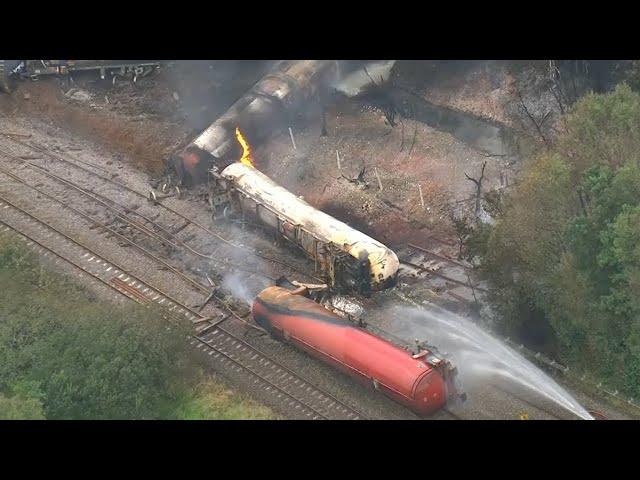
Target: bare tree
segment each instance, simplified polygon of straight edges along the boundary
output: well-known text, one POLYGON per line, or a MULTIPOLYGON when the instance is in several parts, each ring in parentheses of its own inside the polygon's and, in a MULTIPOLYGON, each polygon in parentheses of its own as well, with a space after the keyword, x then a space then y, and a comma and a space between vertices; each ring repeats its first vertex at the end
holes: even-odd
POLYGON ((566 106, 571 105, 565 91, 563 77, 556 61, 550 59, 549 72, 549 89, 555 100, 563 117, 566 111, 566 106))
POLYGON ((469 176, 466 172, 464 174, 466 178, 474 183, 476 187, 475 204, 475 213, 476 219, 479 215, 481 206, 482 184, 484 177, 485 169, 487 162, 485 161, 482 166, 481 173, 479 179, 474 178, 469 176))
POLYGON ((553 83, 550 87, 550 91, 554 97, 557 103, 562 114, 564 115, 565 111, 564 105, 561 96, 561 92, 555 83, 553 83))
POLYGON ((321 129, 321 136, 325 137, 328 136, 327 128, 326 123, 326 110, 327 110, 325 105, 322 105, 321 120, 322 120, 321 129))
POLYGON ((544 134, 542 127, 544 123, 549 117, 553 111, 548 111, 540 120, 536 119, 534 115, 530 111, 527 106, 522 96, 520 89, 516 89, 516 90, 520 103, 521 108, 533 124, 538 134, 547 147, 548 148, 550 147, 550 143, 544 134))
POLYGON ((395 120, 397 110, 389 93, 390 87, 389 85, 385 85, 383 76, 380 77, 380 83, 377 83, 370 75, 366 67, 364 67, 364 71, 373 84, 376 96, 379 97, 378 106, 382 111, 385 117, 386 122, 393 128, 398 124, 395 120))

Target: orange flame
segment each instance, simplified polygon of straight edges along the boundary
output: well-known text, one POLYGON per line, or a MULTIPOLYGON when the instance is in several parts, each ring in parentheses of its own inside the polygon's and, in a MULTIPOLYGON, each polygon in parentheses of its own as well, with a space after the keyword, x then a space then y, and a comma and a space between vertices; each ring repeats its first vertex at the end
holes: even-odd
POLYGON ((255 168, 255 163, 252 156, 251 149, 248 143, 240 131, 238 127, 236 129, 236 137, 243 149, 243 154, 239 161, 244 164, 255 168))

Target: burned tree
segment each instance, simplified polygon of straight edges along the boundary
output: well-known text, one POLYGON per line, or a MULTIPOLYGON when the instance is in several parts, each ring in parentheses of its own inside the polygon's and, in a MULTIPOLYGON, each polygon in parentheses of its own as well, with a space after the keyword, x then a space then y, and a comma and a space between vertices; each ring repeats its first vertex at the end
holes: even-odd
POLYGON ((475 209, 474 211, 476 219, 479 216, 481 207, 482 189, 482 183, 484 179, 484 175, 485 169, 487 162, 485 161, 482 166, 481 173, 479 179, 476 179, 470 176, 465 172, 464 174, 466 178, 474 183, 476 187, 475 202, 475 209))
POLYGON ((327 108, 323 103, 321 113, 321 122, 322 120, 321 127, 321 136, 325 137, 328 136, 327 128, 326 123, 326 117, 327 111, 326 113, 327 108))
POLYGON ((365 66, 364 71, 371 81, 373 86, 373 88, 369 95, 374 105, 381 110, 385 118, 385 122, 393 128, 397 125, 396 118, 397 111, 390 92, 391 87, 391 83, 385 84, 384 80, 381 76, 379 83, 374 80, 369 73, 365 66))
POLYGON ((541 139, 548 149, 551 146, 549 141, 545 135, 543 130, 543 126, 547 119, 551 116, 552 112, 551 110, 549 111, 540 118, 536 118, 532 112, 528 108, 524 100, 520 89, 515 90, 519 100, 519 106, 522 112, 526 114, 526 115, 534 126, 536 130, 538 135, 541 139))
POLYGON ((364 179, 366 172, 366 165, 363 160, 362 166, 357 176, 353 178, 348 177, 342 173, 342 171, 340 168, 340 173, 341 177, 345 179, 349 182, 354 184, 362 188, 368 188, 369 186, 368 182, 364 179))

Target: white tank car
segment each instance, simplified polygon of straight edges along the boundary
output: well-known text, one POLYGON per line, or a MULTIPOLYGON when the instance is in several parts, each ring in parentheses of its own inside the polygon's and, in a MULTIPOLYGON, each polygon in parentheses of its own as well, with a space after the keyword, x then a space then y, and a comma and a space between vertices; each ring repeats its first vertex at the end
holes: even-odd
POLYGON ((217 184, 230 197, 232 204, 244 214, 254 215, 264 224, 270 227, 281 236, 303 249, 307 255, 316 261, 316 270, 319 269, 332 287, 358 291, 366 295, 371 291, 382 290, 396 284, 399 261, 395 253, 384 245, 370 237, 325 213, 316 209, 303 200, 284 188, 253 167, 237 162, 228 166, 219 175, 213 174, 218 180, 217 184))

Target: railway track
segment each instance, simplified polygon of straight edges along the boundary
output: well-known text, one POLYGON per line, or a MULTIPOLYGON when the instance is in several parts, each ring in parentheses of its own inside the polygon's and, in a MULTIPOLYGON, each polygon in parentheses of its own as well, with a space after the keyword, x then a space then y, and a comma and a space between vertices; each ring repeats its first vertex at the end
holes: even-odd
POLYGON ((458 280, 451 277, 438 272, 436 270, 413 263, 405 259, 399 258, 400 264, 403 265, 408 266, 417 270, 421 273, 425 273, 439 277, 448 282, 452 283, 472 289, 486 293, 488 291, 486 289, 475 285, 470 285, 469 283, 458 280))
MULTIPOLYGON (((183 249, 188 253, 195 256, 232 269, 260 275, 271 279, 272 278, 256 270, 234 264, 219 258, 214 254, 206 254, 192 247, 186 242, 180 239, 172 232, 149 217, 134 211, 124 205, 105 196, 89 190, 50 172, 46 169, 32 163, 22 160, 28 167, 84 196, 90 201, 94 202, 110 212, 120 221, 127 224, 133 229, 158 241, 164 246, 176 250, 183 249), (140 217, 146 224, 143 224, 130 218, 133 215, 140 217)), ((2 173, 23 184, 42 195, 59 203, 64 207, 68 208, 65 202, 29 184, 23 179, 14 174, 3 169, 2 173)), ((280 261, 273 259, 268 260, 272 262, 280 264, 308 278, 316 278, 297 270, 280 261)), ((21 160, 16 156, 0 149, 0 154, 12 158, 21 160)), ((230 243, 237 249, 242 247, 230 243)), ((119 235, 111 230, 113 234, 119 235)), ((103 224, 102 228, 107 228, 103 224)), ((269 257, 260 257, 266 259, 269 257)))
MULTIPOLYGON (((181 230, 188 226, 192 226, 208 234, 225 244, 244 253, 284 267, 298 274, 311 279, 317 283, 320 279, 294 266, 275 258, 261 254, 251 249, 237 244, 229 240, 202 224, 174 209, 160 202, 154 202, 157 207, 179 218, 184 223, 181 230)), ((149 200, 148 196, 127 185, 72 161, 41 146, 20 140, 17 134, 0 133, 5 138, 16 144, 49 157, 97 178, 104 182, 130 193, 139 199, 149 200)), ((129 209, 121 204, 73 183, 50 172, 45 168, 30 161, 31 159, 26 159, 0 148, 0 153, 6 157, 20 162, 50 178, 65 184, 90 198, 103 203, 103 208, 113 208, 105 204, 112 203, 123 211, 129 209)), ((146 222, 164 233, 168 238, 164 238, 165 242, 175 239, 175 247, 179 246, 188 250, 191 254, 214 261, 220 261, 212 256, 202 253, 176 238, 176 235, 149 218, 130 211, 129 214, 141 216, 146 222)), ((105 171, 105 169, 87 162, 81 162, 93 168, 105 171)), ((133 228, 141 229, 141 225, 137 225, 133 228)))
POLYGON ((474 269, 469 265, 456 260, 443 253, 436 252, 409 242, 405 247, 397 249, 400 264, 404 267, 404 271, 414 278, 424 275, 431 277, 436 277, 444 281, 444 285, 431 290, 437 297, 443 293, 449 296, 462 305, 470 305, 477 301, 476 292, 486 293, 487 289, 471 282, 470 272, 474 269), (463 287, 472 295, 473 299, 456 292, 452 290, 463 287), (440 263, 435 268, 431 268, 424 263, 433 260, 440 263), (444 272, 439 270, 444 264, 449 266, 444 272), (466 277, 466 281, 460 278, 466 277))
POLYGON ((451 258, 445 256, 432 251, 425 248, 408 242, 407 246, 415 250, 417 250, 428 255, 453 265, 460 267, 465 270, 470 271, 472 270, 472 267, 464 264, 451 258))
MULTIPOLYGON (((147 215, 142 214, 127 206, 106 196, 81 186, 61 177, 38 165, 23 160, 18 156, 0 148, 0 154, 19 161, 25 166, 75 193, 86 198, 79 203, 86 209, 86 200, 94 203, 113 216, 111 222, 102 222, 69 204, 68 196, 64 191, 57 197, 39 188, 43 183, 31 184, 21 177, 10 171, 0 168, 0 172, 13 180, 79 216, 90 223, 90 228, 98 228, 103 232, 115 237, 136 249, 156 262, 162 263, 164 267, 183 279, 193 288, 208 295, 214 286, 210 277, 199 268, 186 268, 195 277, 205 279, 211 285, 203 284, 196 279, 191 278, 170 263, 160 259, 148 249, 107 225, 117 219, 120 226, 125 225, 157 242, 161 250, 169 248, 162 256, 171 256, 171 252, 182 250, 191 255, 201 264, 200 260, 203 259, 214 264, 221 265, 228 270, 245 272, 245 280, 254 275, 266 278, 273 282, 275 278, 258 270, 258 266, 252 267, 239 265, 224 259, 225 254, 217 255, 219 246, 212 254, 206 254, 192 247, 185 241, 176 235, 192 222, 184 222, 177 231, 172 232, 147 215), (134 216, 142 221, 133 220, 130 216, 134 216)), ((279 260, 270 259, 275 263, 286 267, 289 270, 282 273, 286 276, 300 274, 312 281, 320 280, 312 275, 302 272, 279 260)), ((159 248, 150 248, 157 252, 159 248)), ((257 255, 266 259, 270 257, 257 255)), ((59 159, 58 154, 53 157, 59 159)), ((256 327, 249 323, 252 328, 256 327)))
MULTIPOLYGON (((132 246, 149 258, 161 263, 167 268, 199 290, 208 293, 210 288, 196 281, 145 248, 109 226, 84 212, 71 206, 65 201, 31 184, 24 179, 5 169, 0 167, 0 173, 8 177, 31 190, 79 216, 90 223, 93 227, 97 227, 123 241, 128 245, 132 246)), ((121 207, 121 211, 109 207, 121 221, 151 238, 156 239, 164 246, 168 241, 173 248, 178 248, 179 244, 185 245, 178 239, 168 240, 136 222, 131 220, 125 216, 126 207, 113 202, 121 207)), ((266 277, 272 280, 276 280, 256 270, 249 269, 206 255, 206 257, 216 263, 222 264, 230 268, 266 277)), ((148 221, 159 229, 165 229, 148 218, 148 221)), ((80 193, 86 193, 91 199, 95 196, 80 189, 80 193)), ((64 183, 74 186, 70 181, 64 183)), ((201 256, 205 254, 197 253, 201 256)))
MULTIPOLYGON (((204 354, 219 362, 223 367, 248 376, 249 383, 271 399, 273 403, 286 407, 287 411, 293 418, 310 419, 366 419, 364 415, 327 392, 316 386, 226 329, 220 323, 230 317, 226 316, 216 320, 198 333, 190 337, 190 343, 204 354)), ((203 315, 134 275, 118 264, 105 258, 83 243, 73 238, 0 195, 0 229, 5 232, 12 231, 24 239, 27 245, 45 256, 52 256, 86 275, 121 296, 144 305, 156 304, 162 307, 168 321, 188 321, 195 324, 207 319, 203 315), (58 250, 46 242, 58 243, 58 250)), ((233 315, 238 315, 225 305, 220 306, 233 315)))
MULTIPOLYGON (((209 320, 190 309, 196 316, 189 320, 200 325, 198 334, 191 339, 191 344, 203 353, 225 364, 225 368, 236 371, 259 372, 252 380, 261 390, 271 393, 300 418, 365 418, 362 414, 347 406, 326 392, 311 386, 298 375, 273 360, 255 356, 255 348, 219 325, 229 317, 209 320), (298 396, 307 399, 307 403, 318 404, 315 410, 303 407, 305 402, 287 396, 289 385, 301 385, 298 396), (268 367, 275 373, 279 383, 269 383, 260 378, 260 370, 268 367), (240 362, 230 355, 243 355, 240 362), (223 350, 228 344, 233 348, 229 351, 223 350), (330 409, 328 414, 322 413, 326 408, 330 409)), ((17 155, 0 148, 0 154, 18 161, 23 165, 96 204, 147 237, 174 249, 185 248, 191 253, 202 258, 211 258, 190 247, 175 235, 191 224, 210 234, 220 239, 219 235, 167 206, 156 203, 155 205, 171 213, 175 213, 185 221, 177 231, 172 231, 150 218, 106 196, 75 183, 17 155), (134 215, 139 222, 129 217, 134 215)), ((211 287, 189 277, 147 249, 90 215, 70 205, 67 199, 54 196, 40 188, 41 182, 33 185, 11 171, 0 168, 0 172, 15 181, 81 217, 92 225, 118 238, 169 270, 199 292, 206 294, 211 293, 211 287)), ((130 279, 117 277, 110 280, 109 286, 131 300, 144 304, 155 302, 160 303, 163 297, 168 299, 166 304, 172 311, 177 303, 166 295, 151 299, 134 286, 127 284, 130 279)), ((18 143, 85 172, 92 174, 104 181, 126 190, 147 201, 147 197, 126 185, 94 172, 47 150, 17 140, 18 143)), ((257 256, 292 269, 297 270, 286 263, 258 254, 257 256)), ((236 314, 231 314, 252 328, 258 328, 236 314)), ((448 411, 447 416, 452 419, 461 419, 455 414, 448 411)), ((154 291, 148 284, 137 280, 137 285, 147 285, 150 291, 154 291)), ((231 242, 224 241, 236 248, 244 248, 231 242)), ((106 170, 83 161, 91 167, 106 170)), ((128 274, 129 278, 138 278, 128 274)))

